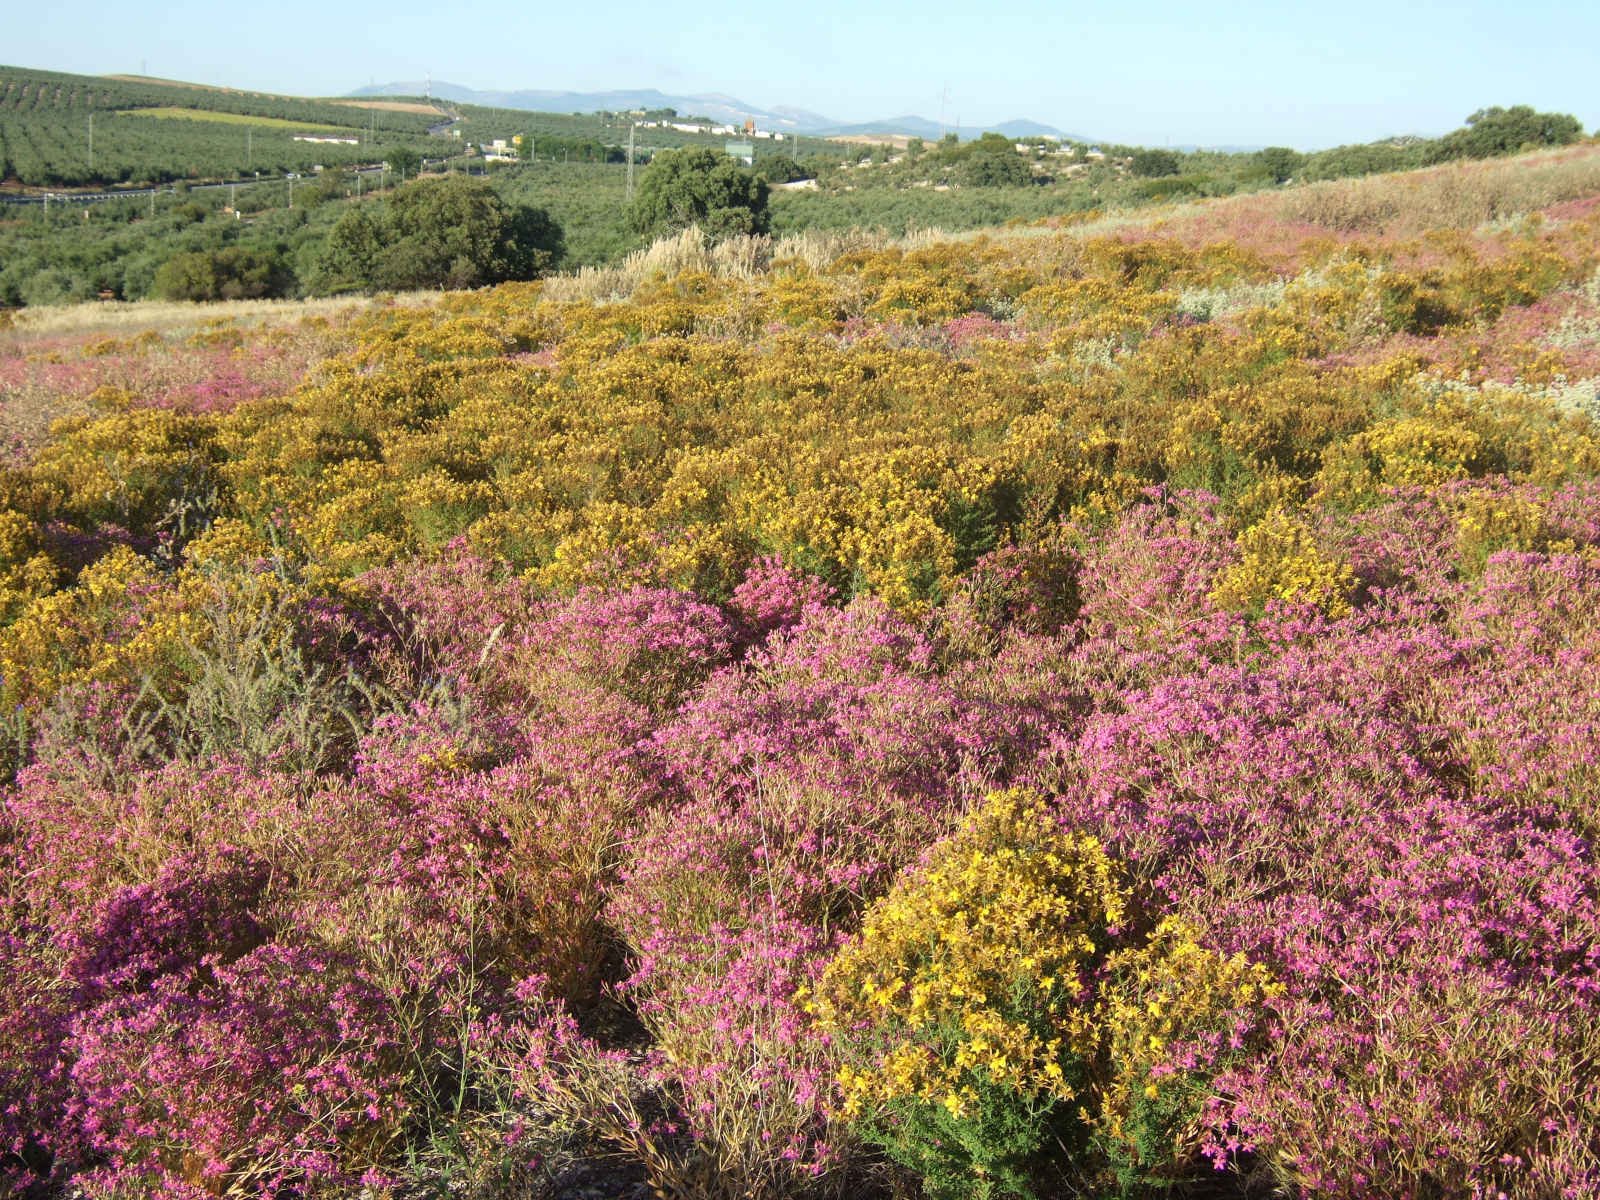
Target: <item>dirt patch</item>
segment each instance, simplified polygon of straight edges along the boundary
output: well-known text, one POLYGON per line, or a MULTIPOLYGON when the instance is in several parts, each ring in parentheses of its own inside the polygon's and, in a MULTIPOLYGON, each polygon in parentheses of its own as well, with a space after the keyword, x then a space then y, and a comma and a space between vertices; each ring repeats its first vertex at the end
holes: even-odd
POLYGON ((885 133, 883 134, 854 134, 829 136, 826 141, 844 144, 869 146, 887 145, 900 150, 906 149, 913 135, 885 133))
POLYGON ((383 100, 363 100, 339 99, 328 102, 337 105, 367 109, 429 115, 448 115, 444 110, 434 105, 418 102, 383 100))
POLYGON ((254 92, 248 90, 147 76, 126 74, 100 76, 107 79, 125 82, 146 84, 241 96, 253 96, 277 99, 300 99, 278 94, 254 92))

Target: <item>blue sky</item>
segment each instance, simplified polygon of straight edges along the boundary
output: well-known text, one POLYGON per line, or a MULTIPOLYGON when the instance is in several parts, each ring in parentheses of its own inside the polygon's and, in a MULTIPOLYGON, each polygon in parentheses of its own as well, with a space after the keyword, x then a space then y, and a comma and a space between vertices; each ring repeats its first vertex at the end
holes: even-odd
POLYGON ((0 43, 0 62, 84 73, 134 72, 302 95, 340 94, 368 82, 431 77, 482 89, 542 88, 583 90, 646 87, 681 93, 725 92, 758 106, 794 105, 849 122, 914 113, 944 118, 972 125, 1025 117, 1104 140, 1143 144, 1280 144, 1313 148, 1401 133, 1441 134, 1480 106, 1523 103, 1578 116, 1588 130, 1600 125, 1600 4, 1589 0, 1264 2, 1204 4, 1151 0, 1130 7, 1099 3, 879 3, 813 0, 803 5, 532 4, 507 0, 468 0, 453 7, 413 0, 245 3, 187 0, 136 6, 123 0, 67 0, 13 16, 0 43))

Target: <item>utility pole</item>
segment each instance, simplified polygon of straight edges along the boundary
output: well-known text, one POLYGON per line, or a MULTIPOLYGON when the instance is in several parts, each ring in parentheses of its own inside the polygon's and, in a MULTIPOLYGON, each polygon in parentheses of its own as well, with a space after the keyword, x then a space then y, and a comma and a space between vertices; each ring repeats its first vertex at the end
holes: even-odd
POLYGON ((287 177, 288 189, 288 208, 292 210, 293 206, 294 173, 290 173, 287 177))
POLYGON ((93 125, 93 113, 88 114, 88 164, 90 175, 93 176, 94 166, 93 125))
POLYGON ((628 148, 627 169, 626 198, 630 204, 633 197, 635 135, 636 123, 630 123, 628 148))
POLYGON ((252 169, 253 165, 252 131, 248 127, 246 131, 247 149, 247 169, 252 169))

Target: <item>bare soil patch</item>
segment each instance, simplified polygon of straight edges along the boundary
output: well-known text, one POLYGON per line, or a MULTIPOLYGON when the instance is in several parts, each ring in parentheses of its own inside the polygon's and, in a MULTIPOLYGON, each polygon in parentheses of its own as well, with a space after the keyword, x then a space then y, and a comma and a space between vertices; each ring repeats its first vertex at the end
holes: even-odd
POLYGON ((379 100, 336 99, 328 102, 338 105, 358 108, 429 115, 448 115, 444 110, 434 105, 418 102, 379 100))

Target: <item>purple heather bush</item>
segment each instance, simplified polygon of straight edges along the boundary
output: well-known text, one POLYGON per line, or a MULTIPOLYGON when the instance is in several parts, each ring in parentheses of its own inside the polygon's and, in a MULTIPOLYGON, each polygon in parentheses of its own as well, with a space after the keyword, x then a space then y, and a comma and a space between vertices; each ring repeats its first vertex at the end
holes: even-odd
POLYGON ((1583 1197, 1600 1188, 1600 871, 1594 864, 1600 734, 1600 520, 1594 487, 1481 481, 1390 493, 1370 509, 1323 515, 1317 544, 1350 568, 1355 604, 1342 616, 1275 599, 1243 612, 1213 599, 1241 551, 1217 499, 1158 490, 1107 523, 1066 523, 1044 549, 994 551, 933 617, 912 620, 865 596, 841 605, 824 585, 771 559, 756 563, 724 604, 647 586, 545 597, 457 545, 435 563, 375 573, 307 632, 338 645, 360 623, 365 670, 395 697, 332 772, 233 758, 151 766, 118 754, 123 691, 86 689, 68 729, 106 732, 101 742, 51 739, 4 794, 0 833, 8 874, 0 936, 0 1125, 7 1178, 53 1178, 90 1194, 263 1195, 406 1187, 407 1139, 451 1129, 503 1154, 579 1128, 640 1159, 657 1186, 700 1194, 800 1195, 861 1188, 870 1164, 835 1091, 842 1050, 816 1030, 805 997, 869 906, 995 786, 1031 786, 1066 828, 1100 836, 1131 889, 1129 936, 1179 917, 1209 950, 1258 962, 1281 987, 1248 1041, 1166 1046, 1151 1080, 1216 1063, 1184 1170, 1239 1169, 1313 1195, 1583 1197))

